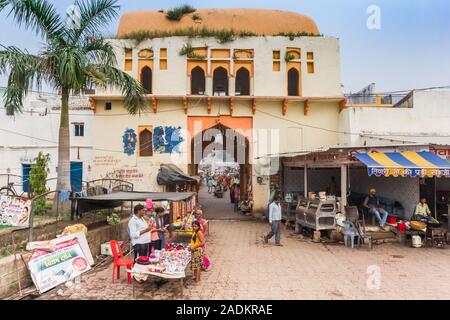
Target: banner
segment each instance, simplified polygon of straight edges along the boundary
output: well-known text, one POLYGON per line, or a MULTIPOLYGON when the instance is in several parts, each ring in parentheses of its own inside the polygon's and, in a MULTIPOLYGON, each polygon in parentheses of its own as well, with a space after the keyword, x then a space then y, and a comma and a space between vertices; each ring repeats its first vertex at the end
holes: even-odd
POLYGON ((0 195, 0 226, 23 227, 29 227, 29 220, 31 212, 31 201, 25 198, 18 197, 14 196, 0 195))
POLYGON ((55 242, 53 252, 49 252, 44 250, 39 249, 35 250, 28 264, 33 282, 40 293, 43 293, 59 285, 75 278, 87 271, 91 269, 91 267, 76 237, 65 241, 55 242))

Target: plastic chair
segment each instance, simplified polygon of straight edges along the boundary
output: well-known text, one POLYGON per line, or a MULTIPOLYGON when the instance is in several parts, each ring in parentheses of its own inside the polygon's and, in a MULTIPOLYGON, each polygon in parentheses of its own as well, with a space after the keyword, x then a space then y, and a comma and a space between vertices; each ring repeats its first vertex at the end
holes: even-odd
MULTIPOLYGON (((123 253, 121 248, 117 240, 111 240, 110 243, 111 251, 113 255, 114 260, 114 264, 112 272, 112 283, 114 283, 114 278, 116 267, 117 269, 117 279, 120 279, 120 267, 123 266, 127 267, 127 269, 132 269, 134 262, 132 259, 124 259, 123 253)), ((128 281, 127 281, 130 285, 131 281, 131 275, 132 274, 128 273, 128 281)))
POLYGON ((344 226, 344 243, 347 248, 348 244, 348 240, 350 237, 351 241, 351 247, 354 248, 354 245, 355 237, 359 236, 358 235, 358 233, 354 223, 350 221, 345 221, 343 222, 344 226))

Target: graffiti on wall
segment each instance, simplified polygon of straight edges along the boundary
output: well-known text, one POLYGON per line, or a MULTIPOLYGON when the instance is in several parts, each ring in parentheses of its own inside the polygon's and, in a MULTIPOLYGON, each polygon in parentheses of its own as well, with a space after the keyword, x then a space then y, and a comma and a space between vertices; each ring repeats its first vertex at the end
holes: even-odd
POLYGON ((127 128, 124 133, 123 137, 123 145, 124 153, 128 155, 129 156, 133 155, 135 153, 137 137, 135 131, 135 130, 127 128))
POLYGON ((95 156, 93 160, 94 165, 99 166, 112 166, 116 165, 120 163, 120 161, 119 159, 115 159, 113 156, 109 155, 104 155, 106 156, 95 156))
POLYGON ((179 153, 180 151, 181 144, 184 140, 181 134, 181 127, 165 126, 159 126, 155 127, 153 135, 154 139, 154 151, 161 153, 171 153, 175 152, 179 153))

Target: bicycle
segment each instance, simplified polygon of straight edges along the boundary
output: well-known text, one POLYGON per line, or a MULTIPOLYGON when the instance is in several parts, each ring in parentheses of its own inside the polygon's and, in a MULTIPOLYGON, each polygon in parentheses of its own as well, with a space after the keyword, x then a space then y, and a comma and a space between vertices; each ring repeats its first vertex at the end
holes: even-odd
MULTIPOLYGON (((15 186, 14 182, 11 182, 6 185, 8 186, 1 187, 0 190, 0 194, 3 194, 9 196, 17 196, 19 195, 15 188, 15 186)), ((21 192, 23 193, 19 196, 24 196, 22 195, 26 192, 21 192)))

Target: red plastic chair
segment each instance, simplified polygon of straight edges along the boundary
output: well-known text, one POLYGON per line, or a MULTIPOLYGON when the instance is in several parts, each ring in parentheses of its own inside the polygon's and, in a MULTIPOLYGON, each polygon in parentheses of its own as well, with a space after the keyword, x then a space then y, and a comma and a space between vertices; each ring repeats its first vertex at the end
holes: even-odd
MULTIPOLYGON (((117 240, 111 240, 110 243, 111 251, 113 255, 114 260, 114 264, 112 272, 112 283, 114 283, 114 276, 116 268, 117 268, 117 279, 120 279, 120 267, 126 265, 127 269, 131 270, 134 263, 133 259, 124 259, 123 253, 121 248, 117 240)), ((127 281, 130 285, 131 281, 131 273, 128 272, 128 281, 127 281)))

